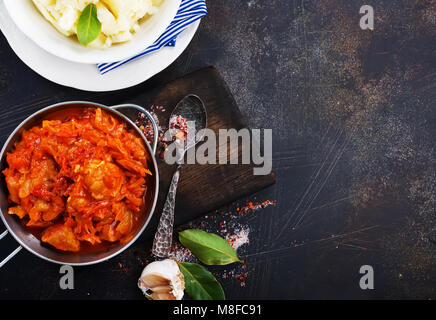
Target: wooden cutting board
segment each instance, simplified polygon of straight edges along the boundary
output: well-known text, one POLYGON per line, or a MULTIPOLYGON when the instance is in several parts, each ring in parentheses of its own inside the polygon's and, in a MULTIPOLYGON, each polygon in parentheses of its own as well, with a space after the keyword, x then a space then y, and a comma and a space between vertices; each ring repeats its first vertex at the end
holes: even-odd
MULTIPOLYGON (((195 164, 191 165, 185 164, 182 168, 176 199, 175 225, 182 224, 248 195, 252 194, 275 183, 275 177, 273 173, 263 176, 253 176, 253 165, 227 165, 211 164, 203 165, 195 164)), ((217 134, 219 129, 228 129, 233 128, 237 130, 247 127, 244 122, 238 107, 229 89, 218 71, 213 66, 195 72, 144 93, 128 101, 145 107, 156 106, 165 106, 165 112, 157 111, 160 123, 166 127, 172 110, 181 99, 188 94, 196 94, 202 99, 206 107, 208 116, 208 128, 213 129, 217 134)), ((156 210, 144 237, 153 236, 165 201, 172 175, 177 167, 167 164, 157 155, 160 179, 160 189, 156 210)), ((241 149, 236 150, 228 150, 227 154, 238 152, 240 160, 241 149)))

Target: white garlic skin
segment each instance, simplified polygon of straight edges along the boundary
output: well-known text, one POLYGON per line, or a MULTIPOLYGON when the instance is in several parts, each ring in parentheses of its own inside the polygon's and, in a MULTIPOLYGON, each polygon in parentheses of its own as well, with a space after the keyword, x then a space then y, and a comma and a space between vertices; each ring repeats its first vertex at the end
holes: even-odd
POLYGON ((184 293, 184 278, 176 261, 169 259, 152 262, 145 267, 138 281, 138 287, 141 289, 145 296, 154 300, 182 300, 184 293), (152 294, 147 293, 152 290, 152 294))

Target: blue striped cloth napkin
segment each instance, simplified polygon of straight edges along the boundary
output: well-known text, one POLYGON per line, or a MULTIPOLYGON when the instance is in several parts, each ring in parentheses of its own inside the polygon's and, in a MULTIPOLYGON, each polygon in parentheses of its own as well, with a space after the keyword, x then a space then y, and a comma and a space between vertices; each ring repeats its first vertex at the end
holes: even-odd
POLYGON ((165 46, 170 46, 174 47, 176 44, 176 39, 178 35, 186 29, 189 25, 207 15, 206 0, 182 0, 180 7, 174 19, 165 31, 154 43, 154 44, 138 54, 130 58, 120 61, 112 63, 101 63, 97 65, 98 69, 102 75, 121 66, 129 62, 137 59, 152 52, 154 52, 165 46))

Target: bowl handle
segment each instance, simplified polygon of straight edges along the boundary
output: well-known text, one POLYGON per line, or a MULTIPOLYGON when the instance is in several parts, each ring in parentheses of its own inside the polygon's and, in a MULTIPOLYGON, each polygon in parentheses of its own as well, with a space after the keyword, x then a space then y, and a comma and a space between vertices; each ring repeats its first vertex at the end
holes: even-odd
MULTIPOLYGON (((23 246, 19 246, 13 251, 5 258, 0 262, 0 268, 2 267, 10 260, 19 252, 21 251, 22 247, 23 246)), ((0 240, 5 237, 8 233, 8 231, 7 230, 0 234, 0 240)))
POLYGON ((155 118, 151 115, 149 111, 148 111, 144 108, 138 105, 132 104, 122 104, 109 107, 122 113, 123 113, 122 110, 125 109, 135 109, 144 114, 145 114, 150 121, 152 125, 153 129, 153 137, 152 150, 154 154, 156 154, 159 131, 156 122, 155 118))

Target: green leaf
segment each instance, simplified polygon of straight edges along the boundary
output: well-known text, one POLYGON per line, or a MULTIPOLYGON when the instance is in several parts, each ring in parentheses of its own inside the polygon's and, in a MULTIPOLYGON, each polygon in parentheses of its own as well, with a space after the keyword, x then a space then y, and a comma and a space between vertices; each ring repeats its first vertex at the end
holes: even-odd
POLYGON ((198 264, 192 263, 183 262, 179 263, 179 267, 184 276, 185 286, 186 291, 192 299, 197 300, 225 300, 225 295, 223 290, 220 284, 212 274, 206 269, 202 266, 198 264))
POLYGON ((225 265, 237 262, 242 262, 237 256, 237 254, 235 250, 226 240, 215 234, 209 233, 195 229, 189 229, 179 233, 179 239, 183 246, 187 248, 203 263, 207 265, 225 265))
POLYGON ((77 30, 77 34, 79 42, 83 45, 86 46, 97 38, 101 31, 101 24, 97 16, 97 8, 95 4, 91 3, 86 6, 82 12, 78 21, 77 30))

